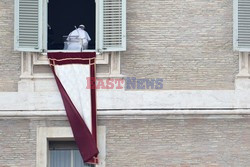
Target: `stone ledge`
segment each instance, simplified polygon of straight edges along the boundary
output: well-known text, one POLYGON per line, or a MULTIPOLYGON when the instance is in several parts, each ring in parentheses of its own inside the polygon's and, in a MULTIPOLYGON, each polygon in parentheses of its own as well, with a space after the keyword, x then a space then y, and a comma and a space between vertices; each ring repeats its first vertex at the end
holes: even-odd
MULTIPOLYGON (((141 116, 150 116, 148 117, 155 116, 167 116, 168 118, 172 116, 178 116, 176 117, 183 116, 190 116, 195 115, 195 117, 198 116, 227 116, 225 117, 232 116, 237 116, 242 115, 244 119, 244 115, 250 115, 250 109, 237 109, 233 110, 227 109, 229 110, 223 109, 224 110, 212 109, 207 109, 205 110, 117 110, 101 111, 97 111, 98 118, 115 117, 119 117, 126 118, 124 117, 132 118, 130 117, 138 118, 141 116)), ((0 118, 6 118, 11 117, 9 118, 34 117, 64 117, 66 120, 66 112, 64 111, 0 111, 0 118)))
MULTIPOLYGON (((234 109, 250 109, 250 102, 250 91, 246 91, 220 90, 207 90, 197 91, 191 90, 181 91, 135 91, 113 90, 97 90, 97 106, 98 110, 165 110, 202 109, 227 109, 225 110, 234 109)), ((2 92, 0 95, 0 111, 48 111, 63 111, 64 108, 59 92, 37 92, 33 93, 17 92, 2 92)))

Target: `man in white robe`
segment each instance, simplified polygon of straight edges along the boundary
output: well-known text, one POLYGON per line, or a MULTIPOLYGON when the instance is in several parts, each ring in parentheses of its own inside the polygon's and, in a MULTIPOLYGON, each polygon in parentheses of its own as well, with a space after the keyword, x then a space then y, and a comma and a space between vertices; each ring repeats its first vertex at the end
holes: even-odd
POLYGON ((85 26, 83 25, 79 25, 79 28, 76 29, 71 32, 68 36, 67 40, 66 44, 67 42, 67 47, 64 49, 71 50, 77 50, 81 51, 87 49, 88 47, 88 42, 91 41, 91 38, 90 38, 88 33, 84 30, 85 28, 85 26))

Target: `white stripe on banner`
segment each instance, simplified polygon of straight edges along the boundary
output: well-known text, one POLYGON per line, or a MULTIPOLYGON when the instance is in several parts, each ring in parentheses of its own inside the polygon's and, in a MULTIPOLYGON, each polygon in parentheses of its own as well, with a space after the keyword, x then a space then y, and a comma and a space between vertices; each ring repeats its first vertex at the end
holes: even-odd
POLYGON ((70 98, 72 102, 78 111, 85 122, 90 131, 91 132, 92 132, 91 105, 91 89, 86 89, 87 85, 87 77, 90 77, 90 67, 89 65, 77 64, 68 64, 66 65, 56 65, 55 68, 55 72, 57 76, 61 82, 63 86, 70 98))

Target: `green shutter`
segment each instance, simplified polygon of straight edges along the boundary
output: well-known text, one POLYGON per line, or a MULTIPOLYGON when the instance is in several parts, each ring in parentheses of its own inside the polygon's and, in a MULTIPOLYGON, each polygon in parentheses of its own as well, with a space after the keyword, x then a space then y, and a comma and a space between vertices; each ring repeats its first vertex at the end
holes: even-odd
POLYGON ((99 51, 125 51, 126 49, 126 0, 98 0, 97 3, 97 16, 98 14, 97 21, 97 35, 98 43, 97 47, 99 51))
POLYGON ((42 9, 41 11, 42 5, 42 0, 15 0, 15 39, 14 37, 15 43, 15 50, 19 51, 40 52, 42 51, 42 9))
POLYGON ((250 0, 234 0, 234 50, 245 52, 249 52, 250 50, 250 0))

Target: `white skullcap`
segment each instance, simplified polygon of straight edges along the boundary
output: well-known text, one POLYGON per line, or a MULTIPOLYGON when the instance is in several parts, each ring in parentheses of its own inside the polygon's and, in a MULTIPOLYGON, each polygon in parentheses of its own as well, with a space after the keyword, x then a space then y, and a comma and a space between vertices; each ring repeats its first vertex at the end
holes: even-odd
POLYGON ((78 28, 83 28, 84 30, 85 26, 82 24, 78 26, 80 27, 78 28))

